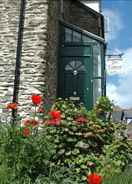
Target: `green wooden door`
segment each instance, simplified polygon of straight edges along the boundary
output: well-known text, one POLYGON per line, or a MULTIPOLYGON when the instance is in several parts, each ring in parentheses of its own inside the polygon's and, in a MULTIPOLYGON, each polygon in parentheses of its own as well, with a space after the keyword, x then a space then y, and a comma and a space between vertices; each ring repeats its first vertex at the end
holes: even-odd
POLYGON ((59 69, 58 86, 59 84, 58 93, 59 97, 66 98, 68 98, 76 102, 76 103, 80 102, 84 103, 84 104, 88 109, 92 107, 93 103, 93 97, 92 78, 92 48, 90 45, 68 44, 61 48, 61 55, 59 63, 59 69))

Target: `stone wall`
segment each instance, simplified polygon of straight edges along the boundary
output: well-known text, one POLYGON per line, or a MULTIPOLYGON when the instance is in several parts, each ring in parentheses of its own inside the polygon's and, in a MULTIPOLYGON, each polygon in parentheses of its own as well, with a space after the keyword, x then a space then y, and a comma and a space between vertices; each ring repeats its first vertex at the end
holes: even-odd
MULTIPOLYGON (((57 73, 57 66, 58 38, 58 26, 59 4, 60 1, 56 0, 26 0, 25 18, 24 27, 23 40, 22 51, 21 64, 20 75, 19 98, 20 108, 19 106, 20 111, 24 109, 26 113, 30 109, 31 99, 28 98, 33 93, 38 93, 43 94, 43 89, 48 88, 47 93, 49 97, 56 97, 57 73)), ((18 27, 19 21, 20 5, 20 1, 16 0, 1 0, 0 3, 0 66, 0 95, 4 98, 9 97, 5 100, 3 100, 3 103, 12 101, 15 67, 18 27)))
POLYGON ((23 38, 22 56, 21 61, 21 66, 20 83, 19 98, 19 102, 23 107, 30 103, 29 97, 31 94, 36 92, 41 93, 41 89, 44 87, 45 83, 45 78, 46 64, 46 60, 45 56, 47 45, 47 29, 48 9, 48 0, 27 0, 26 4, 25 15, 24 31, 23 38))
POLYGON ((25 18, 24 30, 23 45, 22 53, 21 68, 20 84, 19 97, 19 103, 23 106, 21 107, 26 107, 26 112, 30 109, 30 105, 31 101, 29 98, 33 92, 42 94, 46 92, 47 98, 52 98, 56 97, 57 69, 57 56, 58 34, 58 24, 59 4, 59 0, 53 0, 52 1, 46 0, 28 0, 26 5, 25 18))
POLYGON ((17 34, 19 17, 20 1, 21 0, 0 0, 0 100, 1 100, 0 104, 4 103, 7 101, 11 101, 12 99, 13 90, 14 80, 15 60, 16 56, 17 34))

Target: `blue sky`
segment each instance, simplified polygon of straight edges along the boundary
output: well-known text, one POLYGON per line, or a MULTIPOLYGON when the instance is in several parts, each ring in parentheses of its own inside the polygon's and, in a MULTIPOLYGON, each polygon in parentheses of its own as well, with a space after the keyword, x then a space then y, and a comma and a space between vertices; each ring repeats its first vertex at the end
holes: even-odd
POLYGON ((106 35, 107 45, 108 51, 107 49, 108 54, 118 54, 123 52, 124 53, 123 57, 122 68, 116 75, 107 75, 107 94, 111 100, 113 100, 115 104, 116 104, 124 108, 128 108, 132 107, 132 19, 131 21, 132 13, 132 0, 102 0, 102 12, 107 20, 107 31, 106 35))

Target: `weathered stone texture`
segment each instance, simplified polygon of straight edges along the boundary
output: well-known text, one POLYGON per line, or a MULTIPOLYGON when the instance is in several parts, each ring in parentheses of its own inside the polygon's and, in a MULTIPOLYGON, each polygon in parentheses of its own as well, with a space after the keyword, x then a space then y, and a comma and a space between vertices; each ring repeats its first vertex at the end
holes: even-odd
MULTIPOLYGON (((22 57, 21 62, 21 67, 20 86, 19 97, 19 101, 21 105, 25 105, 28 101, 28 96, 32 94, 36 90, 38 90, 43 88, 45 84, 45 79, 46 61, 45 56, 47 44, 47 29, 48 9, 48 0, 27 0, 25 14, 24 32, 23 39, 22 57)), ((41 94, 41 90, 40 91, 41 94)))
POLYGON ((21 68, 20 87, 19 96, 19 100, 20 104, 26 106, 26 111, 31 107, 25 104, 30 104, 31 101, 26 99, 35 91, 38 90, 43 94, 43 89, 46 88, 48 89, 46 93, 48 98, 52 98, 56 97, 57 75, 57 63, 58 55, 57 57, 58 49, 58 39, 59 29, 58 25, 59 5, 59 0, 53 0, 51 1, 47 0, 28 0, 26 5, 25 18, 24 30, 23 45, 22 53, 21 68))
POLYGON ((52 97, 53 99, 56 98, 57 87, 57 83, 58 65, 58 58, 59 40, 59 28, 60 10, 60 0, 51 0, 53 1, 49 1, 48 18, 48 31, 47 36, 48 42, 46 52, 46 61, 47 59, 46 68, 46 84, 48 88, 48 96, 52 97))
MULTIPOLYGON (((61 1, 55 0, 51 1, 47 0, 27 0, 26 3, 25 16, 24 27, 22 51, 21 64, 20 75, 19 98, 18 100, 21 105, 20 109, 25 108, 26 112, 31 101, 28 97, 34 92, 43 93, 43 88, 48 87, 48 97, 56 96, 57 70, 57 61, 58 29, 58 25, 59 3, 61 1)), ((17 42, 17 36, 19 17, 20 1, 16 0, 2 0, 0 3, 0 48, 0 72, 1 70, 0 77, 0 94, 4 96, 7 92, 9 87, 9 91, 11 98, 13 93, 15 62, 17 42)))
MULTIPOLYGON (((20 0, 0 0, 0 96, 2 96, 8 100, 12 100, 13 89, 14 77, 15 64, 16 50, 17 35, 19 16, 20 0)), ((6 102, 6 100, 3 101, 6 102)))

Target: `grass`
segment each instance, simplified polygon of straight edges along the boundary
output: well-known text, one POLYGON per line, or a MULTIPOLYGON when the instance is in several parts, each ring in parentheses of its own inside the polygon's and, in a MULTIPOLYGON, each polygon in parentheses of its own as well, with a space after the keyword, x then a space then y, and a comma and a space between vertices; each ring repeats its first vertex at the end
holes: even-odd
POLYGON ((123 173, 119 175, 116 175, 112 177, 109 179, 108 179, 102 183, 105 184, 132 184, 132 165, 131 168, 128 169, 123 173))

